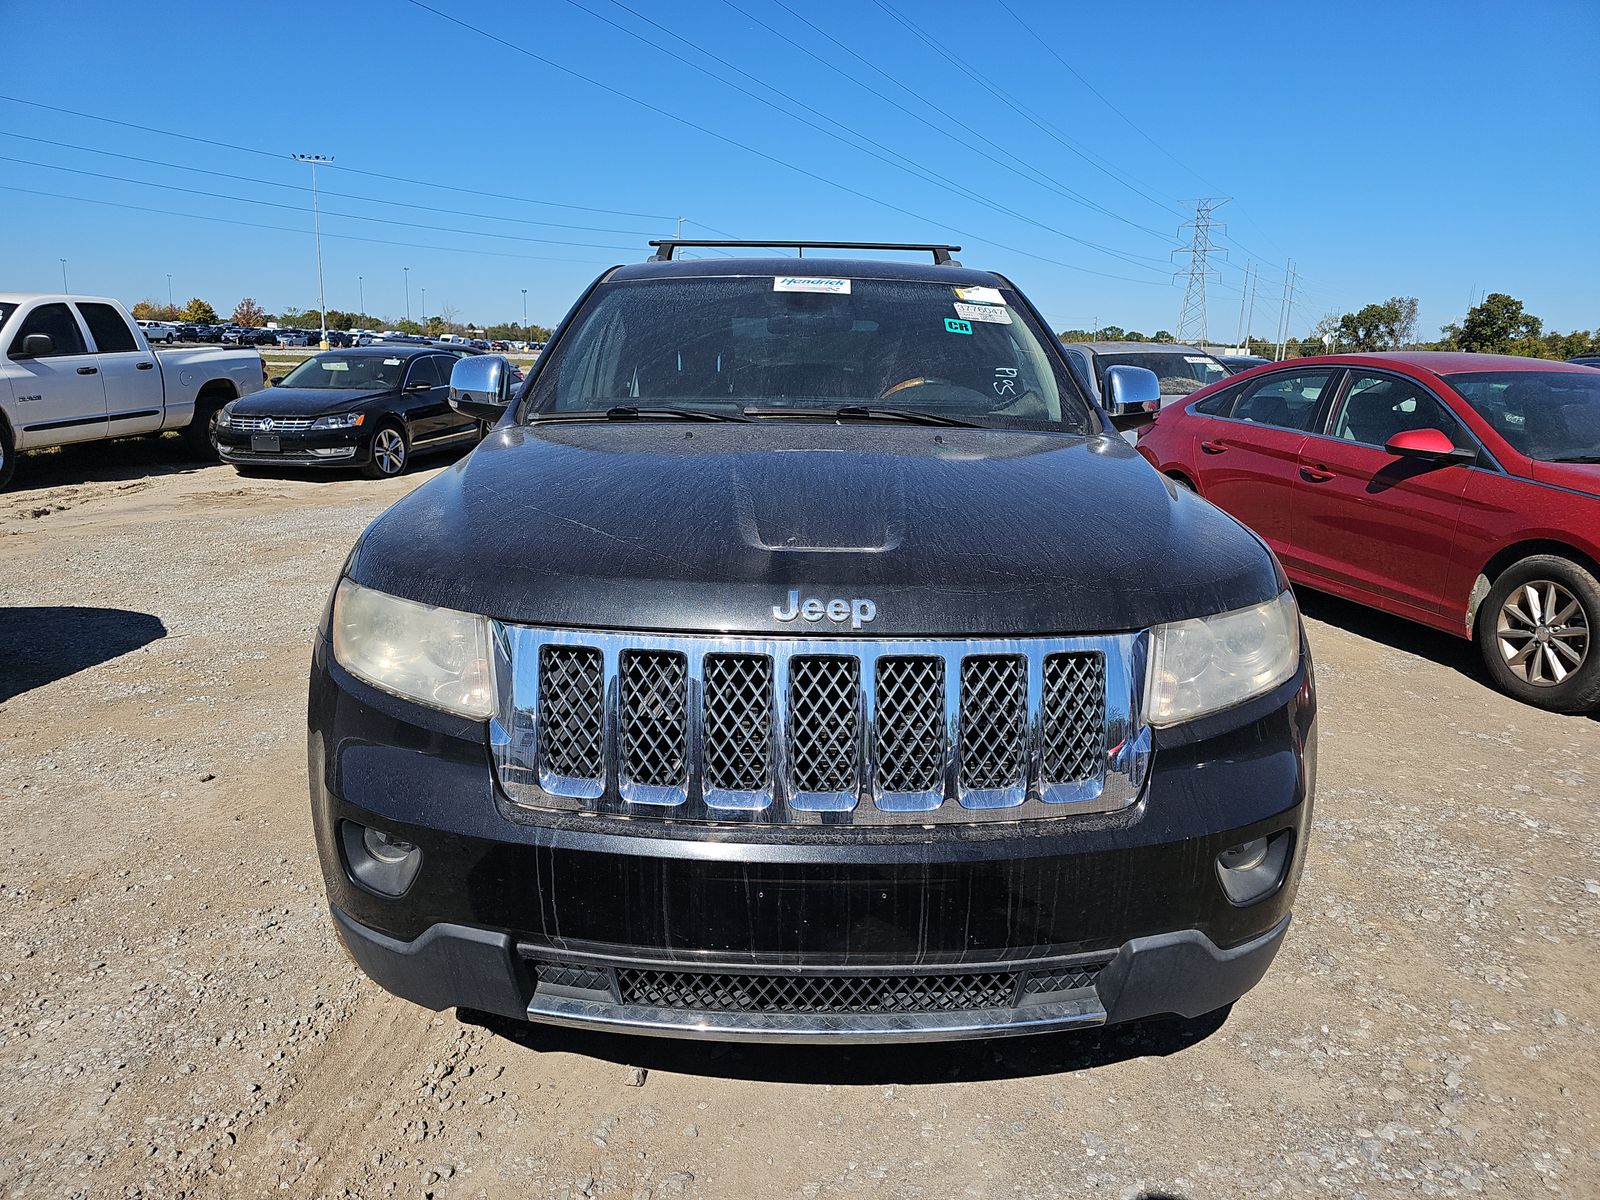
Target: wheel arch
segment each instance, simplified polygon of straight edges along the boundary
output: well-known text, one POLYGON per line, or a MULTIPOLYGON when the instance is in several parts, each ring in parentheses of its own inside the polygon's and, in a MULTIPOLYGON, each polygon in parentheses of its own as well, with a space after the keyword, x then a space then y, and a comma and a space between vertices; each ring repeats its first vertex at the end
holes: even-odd
POLYGON ((1542 555, 1566 558, 1583 567, 1597 578, 1600 578, 1600 561, 1570 543, 1553 538, 1529 538, 1504 546, 1482 565, 1474 580, 1468 602, 1466 617, 1466 633, 1470 637, 1475 629, 1479 610, 1494 582, 1504 571, 1525 558, 1542 555))

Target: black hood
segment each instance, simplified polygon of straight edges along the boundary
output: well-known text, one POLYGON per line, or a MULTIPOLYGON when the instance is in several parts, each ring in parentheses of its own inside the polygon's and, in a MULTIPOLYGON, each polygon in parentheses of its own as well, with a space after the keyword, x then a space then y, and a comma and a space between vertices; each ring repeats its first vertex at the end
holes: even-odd
POLYGON ((350 574, 360 583, 410 599, 522 623, 595 628, 850 635, 850 621, 778 621, 772 611, 798 589, 801 598, 871 600, 877 616, 860 635, 1027 635, 1122 631, 1268 600, 1284 585, 1264 544, 1214 507, 1169 484, 1120 437, 1073 438, 1028 432, 795 423, 663 423, 506 426, 471 454, 397 503, 371 526, 351 559, 350 574))
POLYGON ((372 399, 393 397, 398 392, 393 388, 371 389, 298 388, 273 386, 233 402, 229 412, 242 416, 314 416, 353 410, 372 399))

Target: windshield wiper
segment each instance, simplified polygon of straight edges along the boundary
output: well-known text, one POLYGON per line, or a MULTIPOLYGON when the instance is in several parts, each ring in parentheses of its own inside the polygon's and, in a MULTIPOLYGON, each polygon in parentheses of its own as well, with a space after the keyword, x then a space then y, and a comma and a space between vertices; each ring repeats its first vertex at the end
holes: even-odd
POLYGON ((819 418, 845 421, 858 420, 888 420, 923 425, 969 428, 981 428, 977 423, 933 413, 909 409, 872 407, 857 405, 847 405, 831 409, 820 407, 777 407, 757 406, 747 407, 743 410, 745 417, 766 418, 819 418))
POLYGON ((703 410, 618 405, 602 410, 590 410, 550 413, 534 413, 529 418, 530 423, 560 423, 638 420, 677 420, 706 422, 743 421, 743 417, 703 410))
POLYGON ((1574 456, 1552 458, 1545 461, 1556 463, 1593 464, 1600 463, 1600 454, 1587 454, 1574 456))

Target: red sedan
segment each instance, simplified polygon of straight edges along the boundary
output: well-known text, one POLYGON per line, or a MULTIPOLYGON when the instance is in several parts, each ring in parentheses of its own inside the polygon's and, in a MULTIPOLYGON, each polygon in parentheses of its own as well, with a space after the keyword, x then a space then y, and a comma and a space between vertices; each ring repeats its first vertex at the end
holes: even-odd
POLYGON ((1491 675, 1508 693, 1556 712, 1588 711, 1600 705, 1600 651, 1591 640, 1600 609, 1600 372, 1590 367, 1507 356, 1418 352, 1304 358, 1260 367, 1217 384, 1164 411, 1140 433, 1138 448, 1157 468, 1250 525, 1268 541, 1293 580, 1476 641, 1491 675))

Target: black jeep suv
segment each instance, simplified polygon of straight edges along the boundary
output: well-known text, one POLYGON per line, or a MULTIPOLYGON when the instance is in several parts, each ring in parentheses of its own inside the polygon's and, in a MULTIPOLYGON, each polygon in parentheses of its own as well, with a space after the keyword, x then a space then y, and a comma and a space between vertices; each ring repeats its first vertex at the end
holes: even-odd
POLYGON ((499 422, 477 450, 385 512, 361 537, 334 592, 315 647, 309 706, 310 795, 334 922, 364 971, 392 992, 432 1008, 460 1006, 533 1020, 685 1036, 827 1041, 984 1037, 1209 1011, 1228 1005, 1259 981, 1286 933, 1310 823, 1315 758, 1313 670, 1286 577, 1263 542, 1218 510, 1159 476, 1108 424, 1157 397, 1155 377, 1133 366, 1108 369, 1103 408, 1083 396, 1041 316, 1004 276, 961 268, 938 246, 931 265, 870 258, 674 258, 675 242, 644 264, 609 269, 584 293, 514 397, 504 359, 468 358, 455 366, 451 401, 467 416, 499 422))

